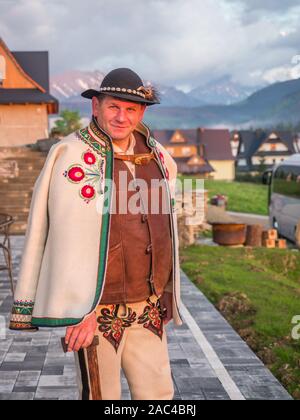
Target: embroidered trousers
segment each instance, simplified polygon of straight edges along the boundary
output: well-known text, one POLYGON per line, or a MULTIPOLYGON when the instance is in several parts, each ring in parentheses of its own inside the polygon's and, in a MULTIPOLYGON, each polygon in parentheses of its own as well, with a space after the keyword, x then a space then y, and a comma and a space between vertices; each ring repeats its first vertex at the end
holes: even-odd
MULTIPOLYGON (((121 400, 121 368, 123 370, 129 385, 132 400, 172 400, 174 396, 174 388, 171 373, 166 334, 164 329, 163 316, 159 300, 153 296, 146 301, 125 305, 100 305, 97 309, 97 318, 98 326, 97 333, 100 343, 95 350, 97 362, 98 377, 96 381, 96 386, 100 386, 102 400, 121 400)), ((92 391, 95 386, 95 380, 91 378, 91 374, 95 375, 95 371, 91 366, 91 361, 87 350, 82 350, 75 355, 80 396, 84 400, 91 400, 96 399, 92 391)))

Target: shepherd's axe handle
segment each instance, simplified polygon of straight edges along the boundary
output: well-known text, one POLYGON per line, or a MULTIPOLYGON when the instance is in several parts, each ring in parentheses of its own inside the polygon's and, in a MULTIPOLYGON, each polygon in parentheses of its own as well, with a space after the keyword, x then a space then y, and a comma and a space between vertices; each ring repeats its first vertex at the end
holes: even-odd
MULTIPOLYGON (((64 353, 67 353, 68 349, 68 345, 65 342, 65 337, 63 337, 62 339, 61 337, 61 342, 63 349, 64 353)), ((91 347, 95 347, 99 346, 99 337, 97 336, 95 336, 91 345, 89 346, 91 347)))

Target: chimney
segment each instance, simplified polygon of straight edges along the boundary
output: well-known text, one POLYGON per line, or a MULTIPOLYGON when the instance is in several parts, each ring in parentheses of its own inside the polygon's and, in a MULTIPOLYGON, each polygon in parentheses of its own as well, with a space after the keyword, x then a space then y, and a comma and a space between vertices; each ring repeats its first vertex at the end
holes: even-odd
POLYGON ((205 130, 205 129, 200 127, 200 128, 197 129, 197 153, 199 156, 204 157, 204 149, 200 146, 204 145, 202 143, 202 134, 205 130))

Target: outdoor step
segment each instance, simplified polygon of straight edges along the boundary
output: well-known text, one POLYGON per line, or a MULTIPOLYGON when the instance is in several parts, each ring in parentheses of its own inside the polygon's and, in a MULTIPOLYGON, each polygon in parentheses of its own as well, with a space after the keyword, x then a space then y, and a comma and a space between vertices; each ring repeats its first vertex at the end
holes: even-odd
POLYGON ((12 200, 15 202, 22 202, 22 200, 31 200, 32 194, 32 190, 26 189, 26 191, 10 191, 10 194, 7 190, 3 191, 0 188, 0 203, 8 203, 12 200))
POLYGON ((15 214, 17 215, 28 214, 29 212, 30 205, 26 206, 21 206, 0 206, 0 213, 7 213, 12 215, 15 214))
POLYGON ((33 189, 34 183, 35 182, 28 182, 28 183, 17 185, 19 184, 6 184, 4 183, 0 184, 0 191, 4 194, 5 194, 9 191, 19 192, 20 191, 24 191, 29 192, 33 189))
POLYGON ((8 212, 18 214, 24 214, 29 212, 30 204, 27 203, 18 205, 18 206, 14 204, 12 205, 3 205, 3 203, 1 203, 0 208, 0 212, 3 213, 8 212))
POLYGON ((23 222, 15 222, 15 223, 11 225, 10 229, 10 233, 13 234, 25 234, 26 230, 27 224, 23 222))

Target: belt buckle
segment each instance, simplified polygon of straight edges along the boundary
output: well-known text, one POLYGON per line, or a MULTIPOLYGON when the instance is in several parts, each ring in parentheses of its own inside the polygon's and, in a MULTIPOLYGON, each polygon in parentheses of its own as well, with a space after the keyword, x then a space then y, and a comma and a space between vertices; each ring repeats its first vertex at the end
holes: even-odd
POLYGON ((133 162, 137 165, 145 165, 149 164, 149 163, 151 159, 149 156, 140 156, 135 158, 135 162, 133 162))

